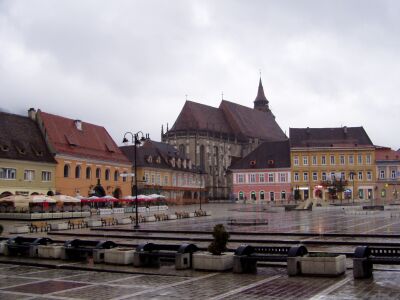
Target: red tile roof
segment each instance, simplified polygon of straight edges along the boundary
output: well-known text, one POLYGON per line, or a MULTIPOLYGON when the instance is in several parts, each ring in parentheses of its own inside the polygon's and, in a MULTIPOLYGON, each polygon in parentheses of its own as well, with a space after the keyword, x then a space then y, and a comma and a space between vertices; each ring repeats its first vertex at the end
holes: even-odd
POLYGON ((130 164, 129 160, 124 155, 104 127, 84 122, 81 122, 82 130, 78 130, 75 124, 75 120, 43 112, 38 110, 37 114, 39 123, 45 130, 51 145, 54 149, 56 153, 64 154, 82 158, 102 160, 117 163, 130 164))
POLYGON ((400 153, 389 148, 385 148, 381 147, 383 148, 376 148, 375 155, 376 162, 377 161, 382 161, 389 160, 391 161, 396 160, 400 160, 400 153))

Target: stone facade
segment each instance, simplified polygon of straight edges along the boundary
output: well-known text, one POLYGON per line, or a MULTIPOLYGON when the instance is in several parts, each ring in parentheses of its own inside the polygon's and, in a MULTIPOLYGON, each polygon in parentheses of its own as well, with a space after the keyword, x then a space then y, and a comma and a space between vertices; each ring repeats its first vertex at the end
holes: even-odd
POLYGON ((271 112, 260 80, 257 97, 254 103, 254 109, 223 100, 218 108, 216 108, 190 101, 186 102, 173 127, 165 132, 161 130, 162 141, 171 145, 191 159, 194 165, 207 174, 205 180, 209 198, 214 199, 222 199, 233 198, 232 189, 232 177, 228 171, 232 163, 247 155, 265 141, 280 141, 288 139, 275 120, 275 116, 271 112))

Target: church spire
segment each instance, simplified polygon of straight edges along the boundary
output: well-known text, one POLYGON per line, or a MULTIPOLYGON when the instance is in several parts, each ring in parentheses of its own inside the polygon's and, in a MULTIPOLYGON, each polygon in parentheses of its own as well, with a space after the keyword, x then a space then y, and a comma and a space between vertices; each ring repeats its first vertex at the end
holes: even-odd
POLYGON ((269 107, 268 104, 269 102, 266 97, 264 93, 263 85, 262 84, 261 77, 260 77, 257 96, 254 101, 254 109, 257 109, 265 112, 269 111, 269 107))

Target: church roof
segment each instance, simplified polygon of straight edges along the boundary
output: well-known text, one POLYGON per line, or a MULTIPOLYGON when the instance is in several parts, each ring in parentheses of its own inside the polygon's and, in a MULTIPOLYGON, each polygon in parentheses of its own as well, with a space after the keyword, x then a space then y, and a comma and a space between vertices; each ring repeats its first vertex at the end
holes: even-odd
POLYGON ((231 165, 230 170, 246 169, 260 169, 283 168, 290 168, 290 147, 289 140, 284 141, 270 142, 265 142, 260 145, 246 156, 235 163, 231 165))
POLYGON ((374 146, 363 127, 338 127, 336 128, 290 128, 289 134, 290 138, 291 147, 344 147, 367 146, 374 146))
POLYGON ((254 101, 255 104, 257 102, 262 103, 267 103, 269 102, 266 97, 264 91, 261 79, 261 77, 259 81, 258 91, 257 95, 254 101))
POLYGON ((217 108, 191 101, 186 101, 178 117, 169 133, 192 130, 207 131, 225 134, 236 135, 240 141, 249 138, 257 138, 274 141, 288 139, 275 120, 274 116, 270 111, 264 112, 240 105, 226 100, 222 100, 219 107, 217 108))

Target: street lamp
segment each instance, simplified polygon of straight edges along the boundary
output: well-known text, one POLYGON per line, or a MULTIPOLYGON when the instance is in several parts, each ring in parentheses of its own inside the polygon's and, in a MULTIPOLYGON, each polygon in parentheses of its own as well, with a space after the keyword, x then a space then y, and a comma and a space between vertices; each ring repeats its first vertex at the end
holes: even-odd
POLYGON ((202 202, 201 198, 201 194, 202 180, 201 173, 202 175, 202 171, 200 168, 199 173, 199 198, 200 212, 201 210, 201 203, 202 205, 201 200, 202 202))
POLYGON ((353 185, 352 196, 352 201, 354 205, 354 187, 355 189, 354 184, 354 182, 355 172, 351 171, 349 174, 349 175, 352 180, 353 185))
MULTIPOLYGON (((136 214, 134 229, 138 229, 140 228, 138 218, 138 198, 137 177, 137 153, 136 155, 137 150, 137 146, 139 145, 147 139, 149 138, 147 134, 146 136, 140 131, 136 132, 138 133, 127 132, 124 134, 123 143, 127 143, 128 141, 127 137, 126 139, 127 134, 131 136, 131 140, 134 145, 134 168, 135 188, 135 216, 136 214)), ((133 185, 132 187, 131 193, 133 197, 133 185)))

